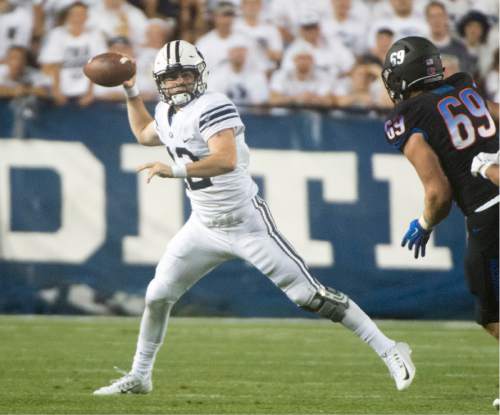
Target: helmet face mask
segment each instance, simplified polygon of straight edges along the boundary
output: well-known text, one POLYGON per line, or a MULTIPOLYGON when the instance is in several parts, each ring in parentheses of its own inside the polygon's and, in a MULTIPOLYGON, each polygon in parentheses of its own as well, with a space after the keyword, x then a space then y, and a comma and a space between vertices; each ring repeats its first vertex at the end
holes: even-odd
POLYGON ((188 68, 176 68, 174 69, 170 69, 164 73, 156 77, 157 84, 160 94, 166 101, 169 100, 175 105, 180 106, 184 105, 195 98, 195 94, 196 84, 199 77, 199 72, 188 68))
POLYGON ((406 37, 395 42, 389 50, 386 56, 382 72, 382 78, 385 86, 390 97, 393 102, 397 103, 410 97, 411 92, 425 87, 430 84, 440 81, 444 78, 444 71, 438 49, 427 39, 419 37, 406 37))
POLYGON ((181 107, 187 104, 204 93, 207 86, 206 81, 208 74, 206 68, 206 64, 201 54, 194 45, 182 40, 168 42, 158 53, 155 60, 153 72, 153 76, 157 85, 161 100, 170 105, 181 107), (167 83, 173 84, 167 87, 167 83), (178 82, 179 77, 183 80, 178 82))

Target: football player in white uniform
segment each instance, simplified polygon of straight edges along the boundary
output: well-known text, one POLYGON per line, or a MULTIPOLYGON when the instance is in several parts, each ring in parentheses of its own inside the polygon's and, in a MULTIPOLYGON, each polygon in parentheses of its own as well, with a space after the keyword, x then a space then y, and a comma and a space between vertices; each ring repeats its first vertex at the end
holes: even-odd
POLYGON ((324 286, 311 275, 303 260, 277 229, 267 204, 258 194, 258 188, 248 172, 249 150, 245 142, 244 127, 235 105, 223 94, 206 92, 207 65, 198 50, 188 42, 177 40, 168 43, 159 51, 154 64, 154 75, 161 97, 153 119, 145 107, 133 79, 124 83, 130 126, 139 143, 148 146, 165 145, 174 163, 170 165, 154 162, 143 165, 138 170, 147 170, 148 183, 154 176, 184 179, 192 207, 192 214, 186 223, 170 242, 147 289, 139 336, 131 371, 109 385, 94 391, 95 395, 110 395, 124 393, 149 393, 152 389, 151 376, 155 357, 164 339, 170 311, 178 299, 203 276, 222 263, 234 258, 240 258, 254 265, 300 307, 345 326, 367 343, 383 360, 387 366, 399 390, 406 389, 412 382, 415 372, 408 345, 396 342, 386 337, 354 301, 335 289, 324 286))

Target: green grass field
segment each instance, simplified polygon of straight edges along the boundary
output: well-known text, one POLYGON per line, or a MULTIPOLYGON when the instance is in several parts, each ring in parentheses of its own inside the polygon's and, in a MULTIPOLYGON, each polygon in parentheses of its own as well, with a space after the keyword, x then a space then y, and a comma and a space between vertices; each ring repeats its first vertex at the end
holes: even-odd
POLYGON ((411 389, 401 392, 396 391, 384 365, 370 349, 341 326, 318 320, 264 320, 172 318, 165 344, 158 356, 152 394, 146 396, 128 395, 108 397, 95 397, 90 394, 96 388, 119 376, 112 366, 128 369, 134 352, 139 320, 130 318, 17 317, 3 316, 0 321, 0 413, 61 414, 298 414, 495 414, 491 401, 498 395, 498 344, 473 323, 411 322, 382 321, 378 324, 391 337, 408 341, 414 350, 413 355, 417 368, 417 375, 411 389))

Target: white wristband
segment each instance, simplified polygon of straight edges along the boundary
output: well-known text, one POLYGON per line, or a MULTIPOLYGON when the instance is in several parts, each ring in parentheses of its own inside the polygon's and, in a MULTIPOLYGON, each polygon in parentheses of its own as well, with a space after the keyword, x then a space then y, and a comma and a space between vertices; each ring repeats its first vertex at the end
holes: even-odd
POLYGON ((185 165, 180 165, 174 164, 170 166, 171 168, 173 177, 178 178, 186 178, 187 176, 187 170, 185 165))
POLYGON ((479 168, 479 174, 485 179, 489 179, 487 175, 486 174, 487 169, 494 163, 492 163, 490 162, 485 164, 479 168))
POLYGON ((136 84, 135 84, 130 88, 128 88, 124 86, 124 91, 127 98, 128 99, 134 98, 140 95, 140 94, 139 90, 136 84))
POLYGON ((432 229, 432 228, 429 224, 425 218, 423 214, 422 214, 418 220, 419 223, 422 228, 427 231, 432 229))

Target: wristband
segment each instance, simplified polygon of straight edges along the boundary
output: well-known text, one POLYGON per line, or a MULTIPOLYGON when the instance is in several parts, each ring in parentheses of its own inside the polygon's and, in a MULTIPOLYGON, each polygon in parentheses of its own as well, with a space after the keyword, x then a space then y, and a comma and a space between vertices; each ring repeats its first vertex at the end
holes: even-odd
POLYGON ((425 218, 423 214, 422 214, 418 220, 418 222, 423 229, 427 231, 431 230, 433 228, 429 224, 425 218))
POLYGON ((140 95, 139 89, 138 88, 136 84, 135 84, 130 88, 124 86, 124 91, 127 98, 128 99, 134 98, 140 95))
POLYGON ((485 179, 489 179, 487 175, 486 174, 487 169, 494 163, 489 162, 491 163, 487 163, 480 167, 479 172, 480 175, 485 179))
POLYGON ((170 166, 172 171, 172 174, 174 178, 186 178, 187 176, 187 170, 185 165, 179 165, 175 164, 170 166))

